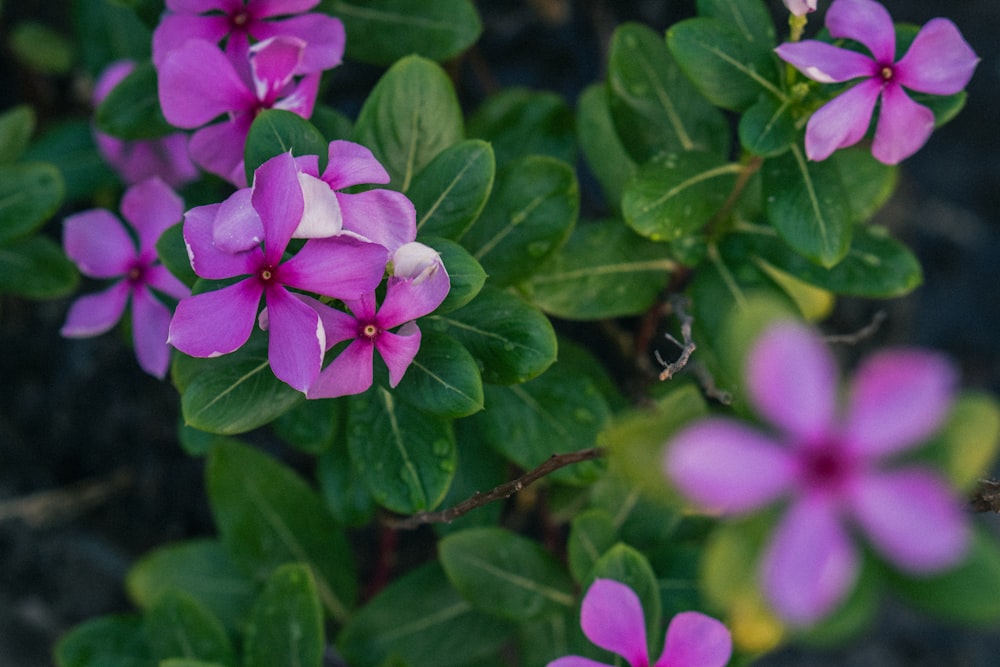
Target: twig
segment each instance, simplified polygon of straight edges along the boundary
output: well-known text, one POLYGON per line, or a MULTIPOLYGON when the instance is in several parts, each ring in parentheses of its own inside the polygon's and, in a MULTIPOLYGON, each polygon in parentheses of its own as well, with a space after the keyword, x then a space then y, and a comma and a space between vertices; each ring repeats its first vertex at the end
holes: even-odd
POLYGON ((684 310, 684 300, 680 297, 673 297, 670 302, 673 310, 681 322, 681 333, 683 341, 679 341, 669 333, 665 334, 666 338, 681 349, 681 354, 675 362, 669 363, 665 362, 658 351, 654 350, 654 354, 658 362, 664 367, 659 376, 660 382, 669 379, 686 366, 692 354, 696 349, 696 345, 693 341, 691 332, 693 320, 684 310))
POLYGON ((887 313, 883 310, 879 310, 873 316, 871 322, 859 330, 851 334, 831 335, 823 337, 825 341, 830 344, 842 344, 855 345, 873 336, 878 330, 883 322, 887 319, 887 313))
POLYGON ((420 512, 409 517, 385 519, 385 523, 390 527, 398 529, 413 529, 427 523, 448 523, 476 508, 491 502, 508 498, 544 476, 568 465, 600 457, 604 453, 601 449, 595 447, 574 452, 553 455, 539 466, 512 481, 503 484, 485 493, 477 492, 467 499, 450 508, 435 512, 420 512))
POLYGON ((102 503, 131 485, 133 481, 133 473, 124 467, 103 478, 84 480, 63 488, 39 492, 29 495, 0 502, 0 522, 12 519, 20 519, 32 526, 40 527, 60 519, 79 514, 102 503))
POLYGON ((706 396, 715 400, 724 405, 731 405, 733 400, 732 394, 728 391, 719 388, 716 383, 714 378, 707 368, 702 364, 697 362, 690 365, 690 371, 694 374, 706 396))
POLYGON ((1000 513, 1000 482, 993 480, 984 480, 980 480, 977 488, 973 490, 970 499, 970 506, 973 512, 989 512, 1000 513))

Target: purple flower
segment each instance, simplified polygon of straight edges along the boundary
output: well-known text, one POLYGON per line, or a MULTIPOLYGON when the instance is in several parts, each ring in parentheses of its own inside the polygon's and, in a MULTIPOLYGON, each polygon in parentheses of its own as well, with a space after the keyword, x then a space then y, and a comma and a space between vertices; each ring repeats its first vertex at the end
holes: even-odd
MULTIPOLYGON (((595 579, 583 600, 581 611, 581 626, 585 635, 597 646, 622 656, 631 667, 650 667, 644 616, 639 598, 631 588, 624 584, 610 579, 595 579)), ((723 667, 729 660, 732 650, 732 640, 729 632, 721 622, 697 612, 682 612, 673 618, 668 627, 662 653, 652 667, 723 667)), ((576 656, 567 656, 548 663, 547 667, 610 667, 590 659, 576 656)))
POLYGON ((217 45, 224 40, 227 55, 236 63, 246 62, 251 40, 261 41, 280 36, 295 37, 307 44, 296 73, 303 74, 330 69, 340 64, 344 52, 345 34, 343 25, 339 19, 320 13, 303 13, 319 4, 318 0, 195 0, 166 0, 167 12, 153 34, 153 61, 158 68, 164 61, 168 53, 191 39, 202 39, 217 45))
POLYGON ((803 16, 816 10, 817 8, 817 0, 783 0, 784 4, 791 14, 798 16, 803 16))
POLYGON ((288 110, 306 118, 311 115, 317 92, 320 72, 309 74, 299 79, 296 75, 305 47, 303 40, 291 37, 275 37, 252 46, 249 51, 250 82, 244 81, 230 60, 213 44, 204 40, 190 40, 167 55, 158 69, 159 100, 166 120, 177 127, 195 129, 225 113, 227 120, 200 129, 192 136, 189 149, 196 164, 240 187, 246 186, 243 160, 244 144, 253 120, 260 111, 273 108, 288 110))
POLYGON ((133 186, 126 191, 121 201, 121 212, 127 224, 103 208, 87 211, 65 218, 63 240, 65 251, 86 276, 101 279, 118 279, 105 292, 81 297, 72 304, 60 334, 72 338, 95 336, 108 330, 118 322, 131 297, 133 338, 137 358, 142 369, 155 377, 164 378, 169 364, 167 333, 171 312, 155 295, 153 289, 175 298, 187 297, 189 290, 157 261, 155 244, 166 228, 180 221, 183 214, 183 202, 167 185, 156 177, 133 186), (128 222, 135 231, 138 247, 126 227, 128 222))
POLYGON ((895 31, 891 17, 882 5, 872 0, 836 0, 827 11, 826 25, 832 37, 852 39, 865 45, 873 57, 814 40, 783 44, 776 49, 777 54, 809 78, 822 83, 837 83, 861 78, 859 82, 818 109, 809 119, 806 132, 806 154, 812 160, 824 160, 836 150, 855 144, 866 135, 877 101, 882 100, 872 147, 873 155, 885 164, 896 164, 919 150, 929 138, 934 126, 934 115, 930 109, 913 101, 903 88, 938 95, 956 94, 966 86, 979 60, 951 21, 941 18, 931 20, 920 30, 906 54, 897 62, 895 31))
POLYGON ((443 301, 450 289, 450 280, 437 252, 420 243, 413 242, 400 247, 392 256, 393 274, 388 281, 385 299, 377 310, 374 291, 355 299, 343 299, 351 314, 314 301, 310 304, 318 311, 327 335, 327 350, 346 340, 352 341, 322 372, 306 393, 308 398, 328 398, 361 393, 370 387, 373 381, 374 350, 378 351, 388 368, 391 387, 399 383, 420 347, 421 333, 413 319, 429 314, 443 301), (400 326, 396 333, 390 330, 400 326))
POLYGON ((682 430, 668 446, 664 461, 666 473, 683 494, 700 506, 732 516, 751 512, 783 498, 789 503, 762 557, 762 590, 783 619, 804 626, 818 621, 847 596, 858 576, 859 555, 850 535, 856 531, 864 535, 879 554, 905 571, 921 575, 956 565, 965 553, 970 533, 959 504, 939 475, 919 465, 889 466, 891 458, 927 439, 940 426, 950 410, 956 378, 953 368, 940 356, 914 349, 885 350, 868 359, 855 375, 841 415, 838 411, 837 374, 834 359, 814 331, 792 322, 773 325, 755 344, 748 358, 746 379, 750 402, 759 414, 776 427, 777 434, 765 434, 739 422, 711 417, 682 430))
POLYGON ((246 278, 219 290, 197 294, 181 301, 170 324, 169 342, 183 352, 196 357, 212 357, 236 351, 249 338, 262 296, 266 304, 270 364, 277 378, 304 392, 319 374, 327 340, 319 314, 287 289, 291 288, 344 300, 356 300, 375 289, 383 275, 388 254, 382 246, 343 236, 310 240, 291 258, 283 261, 288 244, 303 215, 304 201, 295 160, 288 152, 266 161, 255 173, 253 188, 239 190, 222 203, 195 208, 185 214, 184 235, 193 269, 201 277, 211 279, 246 278))
MULTIPOLYGON (((179 132, 155 139, 126 141, 94 129, 95 142, 100 154, 119 174, 124 183, 131 185, 155 176, 160 178, 168 185, 177 188, 198 178, 198 171, 188 155, 187 147, 188 141, 187 134, 179 132)), ((96 82, 93 97, 94 107, 98 106, 117 84, 121 82, 134 68, 134 62, 124 60, 114 62, 106 68, 96 82)))

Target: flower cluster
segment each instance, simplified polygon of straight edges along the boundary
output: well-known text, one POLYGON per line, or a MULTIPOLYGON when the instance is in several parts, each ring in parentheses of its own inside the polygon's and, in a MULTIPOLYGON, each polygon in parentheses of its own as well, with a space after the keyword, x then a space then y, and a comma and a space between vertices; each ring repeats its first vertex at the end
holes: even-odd
POLYGON ((791 322, 772 325, 753 346, 747 362, 746 382, 751 404, 776 430, 769 434, 727 418, 709 418, 687 427, 669 442, 664 463, 665 472, 681 492, 701 507, 726 515, 743 515, 783 499, 789 504, 763 556, 761 568, 763 590, 777 612, 790 623, 808 626, 828 614, 851 591, 859 573, 860 557, 850 534, 861 532, 880 555, 908 573, 931 573, 956 565, 965 554, 970 534, 959 504, 942 478, 920 465, 890 466, 891 458, 922 443, 938 429, 950 411, 957 376, 948 362, 931 353, 913 349, 886 350, 866 360, 854 377, 843 413, 839 414, 836 363, 820 338, 805 326, 791 322))

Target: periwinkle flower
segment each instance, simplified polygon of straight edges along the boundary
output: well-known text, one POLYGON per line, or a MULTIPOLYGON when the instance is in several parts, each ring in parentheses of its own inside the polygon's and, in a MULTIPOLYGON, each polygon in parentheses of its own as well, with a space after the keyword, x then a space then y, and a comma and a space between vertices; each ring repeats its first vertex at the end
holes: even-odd
POLYGON ((785 6, 792 15, 797 16, 802 16, 817 10, 817 0, 783 0, 785 6))
MULTIPOLYGON (((587 591, 581 606, 581 626, 588 639, 599 647, 622 656, 630 667, 650 667, 644 616, 640 600, 633 590, 625 584, 609 579, 596 579, 587 591)), ((671 620, 666 633, 663 651, 652 667, 722 667, 729 661, 732 650, 732 640, 729 632, 721 622, 698 612, 679 613, 671 620)), ((548 663, 547 667, 611 667, 603 663, 577 656, 567 656, 548 663)))
POLYGON ((762 591, 782 618, 795 625, 811 625, 832 611, 852 589, 859 573, 860 557, 852 535, 862 533, 878 554, 904 571, 914 574, 932 573, 954 566, 964 557, 970 534, 960 505, 943 479, 932 470, 919 464, 893 465, 892 458, 931 437, 950 412, 957 377, 951 365, 936 354, 916 349, 897 349, 878 352, 858 368, 841 412, 838 408, 838 383, 835 362, 819 336, 803 325, 783 321, 766 330, 749 353, 746 371, 748 399, 759 415, 774 426, 773 433, 764 433, 741 422, 724 418, 708 418, 683 429, 668 445, 664 461, 664 471, 682 493, 699 506, 728 515, 743 515, 783 499, 788 504, 761 559, 762 591))
POLYGON ((131 299, 133 340, 138 362, 144 371, 158 378, 165 376, 169 363, 167 335, 171 312, 154 294, 153 289, 175 298, 187 297, 189 290, 158 262, 155 244, 165 229, 181 220, 183 213, 183 201, 162 180, 153 178, 130 187, 122 197, 121 211, 126 223, 105 209, 90 210, 67 217, 64 222, 63 241, 66 253, 84 275, 99 279, 117 279, 106 291, 78 298, 72 305, 60 333, 71 338, 95 336, 108 330, 117 323, 131 299), (127 228, 128 224, 134 229, 138 246, 127 228))
POLYGON ((827 11, 826 25, 832 37, 852 39, 864 45, 872 56, 812 40, 783 44, 776 49, 777 54, 809 78, 822 83, 839 83, 856 79, 860 81, 818 109, 809 119, 806 131, 806 154, 812 160, 824 160, 836 150, 858 143, 867 132, 876 104, 882 101, 871 150, 875 158, 886 164, 896 164, 913 154, 925 144, 934 128, 934 114, 929 108, 911 100, 905 89, 937 95, 950 95, 960 92, 968 83, 979 60, 952 21, 941 18, 930 20, 919 32, 905 55, 896 62, 896 40, 893 22, 885 7, 873 0, 836 0, 827 11))

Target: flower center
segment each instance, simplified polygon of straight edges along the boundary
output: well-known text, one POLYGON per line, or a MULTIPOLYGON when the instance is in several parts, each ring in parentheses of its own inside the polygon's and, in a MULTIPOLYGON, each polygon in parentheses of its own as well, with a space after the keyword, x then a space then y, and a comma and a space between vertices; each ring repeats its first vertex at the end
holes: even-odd
POLYGON ((267 283, 274 279, 274 270, 270 267, 264 267, 259 271, 258 276, 262 282, 267 283))
POLYGON ((880 74, 883 80, 887 82, 892 80, 894 77, 894 71, 891 65, 886 65, 881 67, 880 74))
POLYGON ((849 457, 844 454, 836 444, 828 444, 803 452, 801 461, 803 480, 806 486, 812 489, 825 489, 834 490, 842 486, 852 475, 854 467, 849 457))
POLYGON ((374 340, 379 335, 380 331, 378 327, 373 323, 365 323, 360 329, 360 336, 366 338, 370 340, 374 340))
POLYGON ((235 28, 240 29, 244 28, 250 20, 249 14, 244 10, 231 15, 230 21, 232 26, 235 28))
POLYGON ((145 267, 142 265, 137 263, 132 265, 127 271, 126 278, 132 285, 144 283, 145 271, 145 267))

